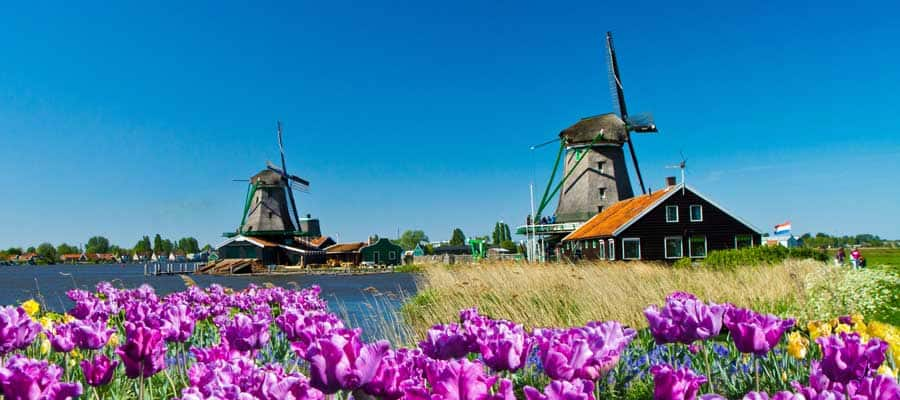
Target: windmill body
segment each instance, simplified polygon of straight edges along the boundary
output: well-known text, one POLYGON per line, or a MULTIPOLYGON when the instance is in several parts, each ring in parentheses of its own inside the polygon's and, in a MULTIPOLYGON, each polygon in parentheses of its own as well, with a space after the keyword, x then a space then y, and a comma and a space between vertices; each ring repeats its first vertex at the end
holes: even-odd
POLYGON ((263 234, 278 232, 294 232, 296 228, 289 211, 288 194, 289 187, 284 180, 282 175, 270 169, 264 169, 249 179, 252 186, 252 197, 240 230, 244 234, 248 235, 263 234))
POLYGON ((626 127, 620 118, 612 113, 582 119, 559 134, 565 145, 565 171, 572 171, 561 187, 556 213, 556 221, 561 223, 585 221, 612 204, 634 196, 627 168, 623 146, 627 137, 626 127))

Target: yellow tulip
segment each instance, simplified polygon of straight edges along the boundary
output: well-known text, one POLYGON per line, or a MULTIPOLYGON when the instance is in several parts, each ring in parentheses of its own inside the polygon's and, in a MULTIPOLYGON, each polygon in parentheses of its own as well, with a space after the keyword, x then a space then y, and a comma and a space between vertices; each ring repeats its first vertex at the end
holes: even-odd
POLYGON ((21 307, 25 310, 28 315, 32 317, 37 314, 40 310, 40 304, 33 299, 29 299, 21 304, 21 307))
POLYGON ((50 317, 49 317, 45 315, 39 318, 39 322, 41 325, 45 330, 49 329, 53 326, 53 322, 50 317))
POLYGON ((45 356, 49 354, 51 347, 51 343, 43 333, 41 334, 40 345, 40 352, 41 356, 45 356))
POLYGON ((898 371, 894 370, 889 366, 887 362, 885 362, 882 366, 878 368, 877 372, 878 374, 890 377, 897 378, 898 376, 898 371))
POLYGON ((851 332, 851 328, 849 325, 845 324, 839 324, 835 327, 834 332, 835 334, 840 333, 849 333, 851 332))
POLYGON ((805 358, 808 350, 809 340, 802 336, 799 331, 794 331, 789 334, 788 339, 788 346, 787 350, 790 355, 796 359, 801 360, 805 358))
POLYGON ((68 323, 73 321, 77 319, 75 317, 70 315, 67 313, 62 316, 62 318, 63 322, 68 323))
POLYGON ((810 321, 807 326, 811 339, 814 340, 820 337, 830 336, 832 332, 832 326, 828 322, 820 321, 810 321))
POLYGON ((118 339, 117 333, 112 333, 109 338, 108 343, 109 345, 114 347, 118 346, 119 342, 119 337, 118 339))

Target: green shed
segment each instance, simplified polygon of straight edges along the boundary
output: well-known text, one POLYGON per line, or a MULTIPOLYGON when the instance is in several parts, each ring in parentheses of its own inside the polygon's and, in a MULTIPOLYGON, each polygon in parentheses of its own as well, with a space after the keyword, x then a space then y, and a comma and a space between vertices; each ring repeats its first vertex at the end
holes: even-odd
POLYGON ((420 243, 419 244, 418 243, 413 251, 413 256, 422 256, 426 255, 425 247, 420 243))
POLYGON ((380 238, 374 243, 364 247, 360 251, 363 263, 370 263, 376 265, 399 265, 402 261, 403 249, 386 238, 380 238))

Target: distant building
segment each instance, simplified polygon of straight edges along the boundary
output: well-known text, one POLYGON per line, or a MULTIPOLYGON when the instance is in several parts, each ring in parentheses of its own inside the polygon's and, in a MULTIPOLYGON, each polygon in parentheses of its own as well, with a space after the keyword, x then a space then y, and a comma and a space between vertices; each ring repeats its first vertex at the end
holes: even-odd
POLYGON ((380 238, 375 242, 360 249, 361 257, 363 263, 369 263, 375 265, 399 265, 402 261, 402 255, 403 251, 402 247, 393 243, 389 240, 385 238, 380 238))
POLYGON ((417 246, 413 249, 412 254, 414 256, 422 256, 426 255, 426 251, 425 246, 424 246, 420 243, 416 245, 417 246))
POLYGON ((447 254, 452 255, 471 255, 472 251, 469 245, 444 245, 443 246, 437 247, 433 249, 434 255, 443 255, 447 254))
POLYGON ((339 243, 332 245, 325 249, 327 262, 329 265, 338 266, 342 264, 359 265, 362 261, 360 250, 367 245, 365 242, 353 242, 351 243, 339 243))
POLYGON ((258 259, 265 265, 295 265, 318 264, 325 261, 326 252, 307 250, 267 241, 256 237, 237 235, 230 238, 216 247, 217 254, 224 259, 258 259))
POLYGON ((317 237, 296 237, 295 240, 297 244, 312 249, 323 250, 337 243, 335 240, 328 236, 319 236, 317 237))
POLYGON ((617 202, 604 209, 571 233, 563 238, 560 251, 565 258, 574 259, 645 260, 675 260, 683 258, 705 258, 710 251, 754 246, 760 244, 761 235, 759 230, 690 187, 674 184, 674 178, 669 178, 665 189, 617 202))
POLYGON ((73 253, 71 254, 64 254, 60 255, 60 262, 66 264, 72 264, 77 263, 83 261, 82 256, 83 258, 83 254, 73 253))
POLYGON ((791 234, 786 235, 762 237, 762 244, 769 246, 781 246, 789 248, 801 247, 802 243, 801 239, 798 238, 791 234))
POLYGON ((20 255, 16 257, 16 262, 20 264, 34 264, 41 258, 36 253, 32 252, 28 252, 20 255))

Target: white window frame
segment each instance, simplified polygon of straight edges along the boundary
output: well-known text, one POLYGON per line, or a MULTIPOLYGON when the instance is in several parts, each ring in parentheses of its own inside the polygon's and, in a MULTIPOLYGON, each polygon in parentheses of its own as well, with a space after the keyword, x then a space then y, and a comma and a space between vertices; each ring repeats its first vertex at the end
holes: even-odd
POLYGON ((640 260, 641 258, 641 251, 640 238, 623 238, 621 242, 622 242, 622 255, 623 253, 622 259, 625 260, 640 260), (634 242, 636 241, 638 245, 638 254, 637 258, 630 258, 626 257, 625 246, 626 242, 634 242))
POLYGON ((690 222, 702 222, 703 220, 703 209, 702 205, 698 204, 694 204, 689 206, 689 216, 690 222), (698 219, 694 219, 694 216, 692 211, 694 207, 698 207, 700 211, 700 218, 698 219))
POLYGON ((688 237, 688 247, 689 251, 688 254, 689 258, 706 258, 708 254, 708 243, 706 235, 692 235, 688 237), (694 256, 692 250, 692 242, 691 237, 702 237, 704 240, 704 256, 694 256))
POLYGON ((389 260, 393 260, 396 259, 396 252, 394 251, 389 251, 389 260))
POLYGON ((738 234, 734 235, 734 248, 738 250, 738 246, 737 241, 738 236, 749 236, 750 240, 750 246, 748 247, 754 247, 754 243, 753 236, 752 234, 738 234))
POLYGON ((599 242, 598 250, 597 254, 597 258, 601 260, 606 258, 606 242, 601 239, 599 242))
POLYGON ((615 240, 611 238, 608 241, 608 250, 607 259, 613 262, 616 258, 615 257, 615 240))
POLYGON ((665 207, 665 215, 666 223, 678 223, 680 218, 679 213, 679 209, 678 205, 668 205, 666 206, 665 207), (670 221, 669 216, 669 209, 674 207, 675 211, 675 219, 670 221))
POLYGON ((684 250, 683 246, 683 242, 684 236, 668 236, 664 238, 664 257, 667 259, 679 259, 684 257, 683 250, 684 250), (680 242, 680 255, 676 257, 674 256, 670 256, 668 252, 668 248, 667 243, 670 239, 678 239, 680 242))

